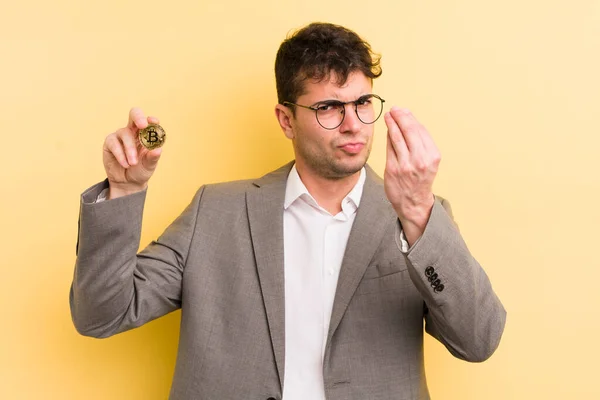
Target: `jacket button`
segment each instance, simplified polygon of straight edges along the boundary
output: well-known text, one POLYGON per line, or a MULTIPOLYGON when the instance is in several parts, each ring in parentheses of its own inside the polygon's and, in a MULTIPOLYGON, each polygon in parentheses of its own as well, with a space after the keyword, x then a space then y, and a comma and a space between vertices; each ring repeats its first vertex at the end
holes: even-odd
POLYGON ((437 279, 431 283, 431 286, 435 288, 439 286, 441 284, 441 280, 439 279, 437 279))
POLYGON ((277 400, 273 397, 270 397, 266 400, 277 400))
POLYGON ((425 269, 425 275, 429 277, 430 276, 435 272, 433 271, 435 271, 433 267, 430 266, 425 269))
POLYGON ((434 288, 434 292, 438 293, 444 290, 444 285, 442 284, 440 284, 434 288))
POLYGON ((438 278, 438 274, 437 273, 433 273, 432 275, 428 277, 428 281, 431 282, 432 282, 438 278))

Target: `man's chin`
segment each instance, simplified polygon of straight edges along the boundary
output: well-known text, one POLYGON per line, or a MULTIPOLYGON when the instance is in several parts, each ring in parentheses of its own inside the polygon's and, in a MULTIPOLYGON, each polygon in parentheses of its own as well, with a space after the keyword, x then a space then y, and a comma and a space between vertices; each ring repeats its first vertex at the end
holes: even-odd
POLYGON ((331 179, 342 179, 346 177, 350 176, 360 171, 366 164, 367 158, 359 160, 352 160, 352 162, 340 163, 333 165, 331 169, 332 175, 331 179))

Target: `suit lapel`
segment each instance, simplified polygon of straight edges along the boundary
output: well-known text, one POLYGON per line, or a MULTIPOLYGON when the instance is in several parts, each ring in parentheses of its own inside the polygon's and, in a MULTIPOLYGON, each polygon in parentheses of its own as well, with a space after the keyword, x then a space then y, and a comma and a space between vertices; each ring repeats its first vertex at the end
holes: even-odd
POLYGON ((254 187, 247 191, 246 200, 252 240, 256 261, 259 280, 266 311, 273 349, 281 386, 283 387, 285 347, 285 314, 284 257, 283 224, 283 209, 287 179, 288 175, 293 163, 289 163, 281 168, 265 176, 254 183, 254 187))
POLYGON ((366 165, 367 175, 356 217, 351 230, 343 259, 334 300, 326 346, 329 347, 330 341, 342 318, 355 291, 370 262, 381 242, 385 232, 389 227, 389 221, 395 218, 396 214, 386 198, 381 179, 374 173, 370 167, 366 165))
MULTIPOLYGON (((248 217, 260 284, 266 311, 273 349, 281 386, 283 387, 285 354, 285 297, 284 264, 283 210, 287 178, 293 162, 292 162, 254 182, 254 187, 248 190, 246 194, 248 217)), ((340 272, 332 312, 327 342, 328 346, 369 263, 380 244, 386 229, 390 226, 387 222, 397 217, 386 198, 380 179, 367 164, 366 169, 367 175, 359 208, 349 237, 340 272)))

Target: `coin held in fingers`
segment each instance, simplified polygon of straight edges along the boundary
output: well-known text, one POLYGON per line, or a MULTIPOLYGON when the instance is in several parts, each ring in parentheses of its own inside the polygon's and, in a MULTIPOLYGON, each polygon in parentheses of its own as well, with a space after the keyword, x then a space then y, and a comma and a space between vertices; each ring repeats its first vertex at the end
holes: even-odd
POLYGON ((160 125, 156 124, 149 124, 146 128, 139 130, 139 139, 143 146, 150 150, 152 150, 161 147, 164 143, 166 139, 166 133, 160 125))

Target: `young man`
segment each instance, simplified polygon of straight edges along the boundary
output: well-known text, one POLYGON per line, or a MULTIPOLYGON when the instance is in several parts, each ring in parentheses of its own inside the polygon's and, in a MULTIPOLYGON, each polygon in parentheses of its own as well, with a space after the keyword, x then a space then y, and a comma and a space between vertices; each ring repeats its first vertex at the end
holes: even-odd
POLYGON ((504 328, 505 312, 482 268, 470 254, 452 220, 449 203, 431 192, 441 156, 427 131, 408 110, 393 107, 384 117, 388 128, 387 163, 383 182, 366 164, 373 139, 373 124, 383 112, 384 100, 372 92, 372 80, 382 73, 369 45, 348 29, 330 24, 311 24, 281 43, 275 66, 279 102, 274 111, 284 133, 293 143, 295 161, 257 180, 201 186, 191 203, 158 239, 137 255, 146 187, 160 157, 161 149, 148 151, 135 142, 137 131, 158 120, 132 108, 128 125, 107 137, 104 146, 105 181, 88 189, 82 196, 77 262, 70 298, 73 321, 81 334, 102 338, 127 330, 180 308, 182 312, 180 343, 170 399, 332 399, 429 399, 423 364, 423 325, 457 357, 470 361, 484 361, 495 351, 504 328))

